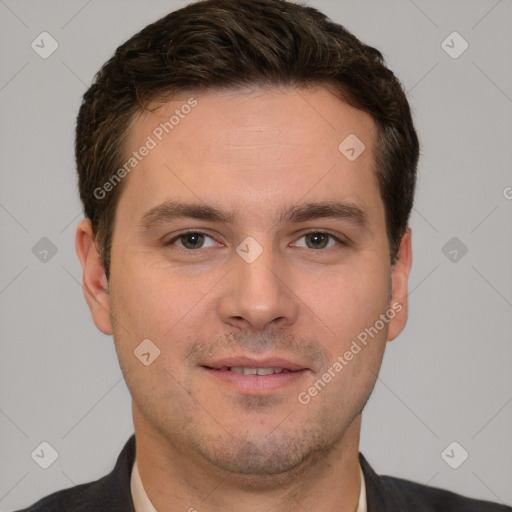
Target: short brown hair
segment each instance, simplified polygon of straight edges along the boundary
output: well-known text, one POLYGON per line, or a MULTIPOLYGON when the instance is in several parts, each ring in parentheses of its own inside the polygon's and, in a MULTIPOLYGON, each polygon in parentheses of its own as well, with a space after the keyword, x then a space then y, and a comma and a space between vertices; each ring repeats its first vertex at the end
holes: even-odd
POLYGON ((318 85, 331 86, 346 103, 371 115, 378 128, 377 144, 374 157, 380 192, 384 204, 391 263, 394 264, 401 239, 406 230, 414 196, 419 145, 405 93, 395 75, 385 66, 382 54, 377 50, 364 44, 342 26, 333 22, 316 9, 281 0, 206 0, 193 3, 150 24, 119 47, 112 58, 98 72, 93 83, 84 96, 77 120, 75 149, 81 199, 83 203, 85 216, 90 218, 108 278, 116 206, 124 183, 112 188, 107 196, 98 198, 97 190, 112 177, 124 160, 123 142, 131 122, 152 100, 171 97, 177 93, 219 88, 240 89, 247 86, 289 86, 301 88, 318 85))

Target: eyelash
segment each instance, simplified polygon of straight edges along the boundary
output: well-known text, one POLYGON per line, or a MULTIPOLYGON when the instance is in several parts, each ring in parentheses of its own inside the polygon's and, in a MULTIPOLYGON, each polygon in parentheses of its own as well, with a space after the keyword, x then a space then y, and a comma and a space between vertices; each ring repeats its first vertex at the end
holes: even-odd
MULTIPOLYGON (((182 237, 190 234, 194 234, 203 235, 214 240, 212 236, 207 233, 199 231, 190 230, 180 233, 164 243, 165 247, 171 246, 182 237)), ((298 240, 311 234, 325 235, 329 237, 337 242, 339 246, 348 246, 348 244, 339 238, 328 232, 323 231, 319 230, 311 230, 301 235, 298 240)), ((198 253, 209 248, 188 249, 183 247, 176 246, 177 249, 181 251, 189 254, 194 253, 198 253)), ((324 252, 336 249, 336 247, 331 247, 326 249, 309 249, 316 252, 324 252)))

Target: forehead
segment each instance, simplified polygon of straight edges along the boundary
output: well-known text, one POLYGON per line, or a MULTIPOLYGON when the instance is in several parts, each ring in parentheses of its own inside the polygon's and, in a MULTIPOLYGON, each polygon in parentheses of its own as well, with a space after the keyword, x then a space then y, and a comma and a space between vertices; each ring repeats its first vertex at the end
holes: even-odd
POLYGON ((242 216, 269 218, 274 205, 276 214, 286 206, 300 203, 303 198, 308 201, 345 199, 366 209, 382 207, 375 174, 373 154, 376 136, 376 125, 369 115, 346 104, 322 86, 310 90, 282 88, 230 91, 220 90, 197 94, 182 94, 161 105, 154 105, 135 120, 129 130, 125 147, 127 158, 146 146, 150 148, 128 174, 120 203, 129 201, 134 215, 165 201, 180 198, 220 206, 228 204, 242 216))

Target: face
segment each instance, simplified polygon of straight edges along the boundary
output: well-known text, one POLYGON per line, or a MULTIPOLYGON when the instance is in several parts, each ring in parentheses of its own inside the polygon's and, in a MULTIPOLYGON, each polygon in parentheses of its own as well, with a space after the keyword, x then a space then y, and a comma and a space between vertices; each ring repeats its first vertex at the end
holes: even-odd
POLYGON ((407 280, 410 264, 410 235, 405 234, 397 265, 391 269, 384 211, 373 164, 376 127, 369 115, 350 107, 322 87, 309 90, 278 89, 231 92, 217 91, 180 97, 138 118, 129 130, 127 160, 137 150, 137 162, 126 176, 116 214, 108 294, 98 285, 103 272, 93 244, 77 241, 95 324, 106 334, 113 332, 116 349, 133 401, 135 427, 160 436, 175 454, 237 473, 252 475, 274 474, 290 470, 333 450, 356 422, 376 380, 386 341, 395 338, 405 325, 407 280), (365 146, 363 153, 354 142, 354 134, 365 146), (351 144, 339 146, 350 135, 351 144))

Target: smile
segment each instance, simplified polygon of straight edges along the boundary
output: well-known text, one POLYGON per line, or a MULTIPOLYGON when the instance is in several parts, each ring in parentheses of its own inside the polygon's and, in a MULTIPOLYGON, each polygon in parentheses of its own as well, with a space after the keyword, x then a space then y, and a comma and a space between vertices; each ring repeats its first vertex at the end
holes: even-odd
POLYGON ((304 387, 303 380, 306 376, 311 374, 310 370, 298 365, 282 361, 262 365, 247 361, 243 367, 243 361, 231 362, 224 361, 221 364, 217 363, 212 366, 203 364, 202 369, 220 385, 224 386, 236 392, 247 395, 269 396, 270 394, 287 391, 292 394, 292 389, 301 383, 304 387))

